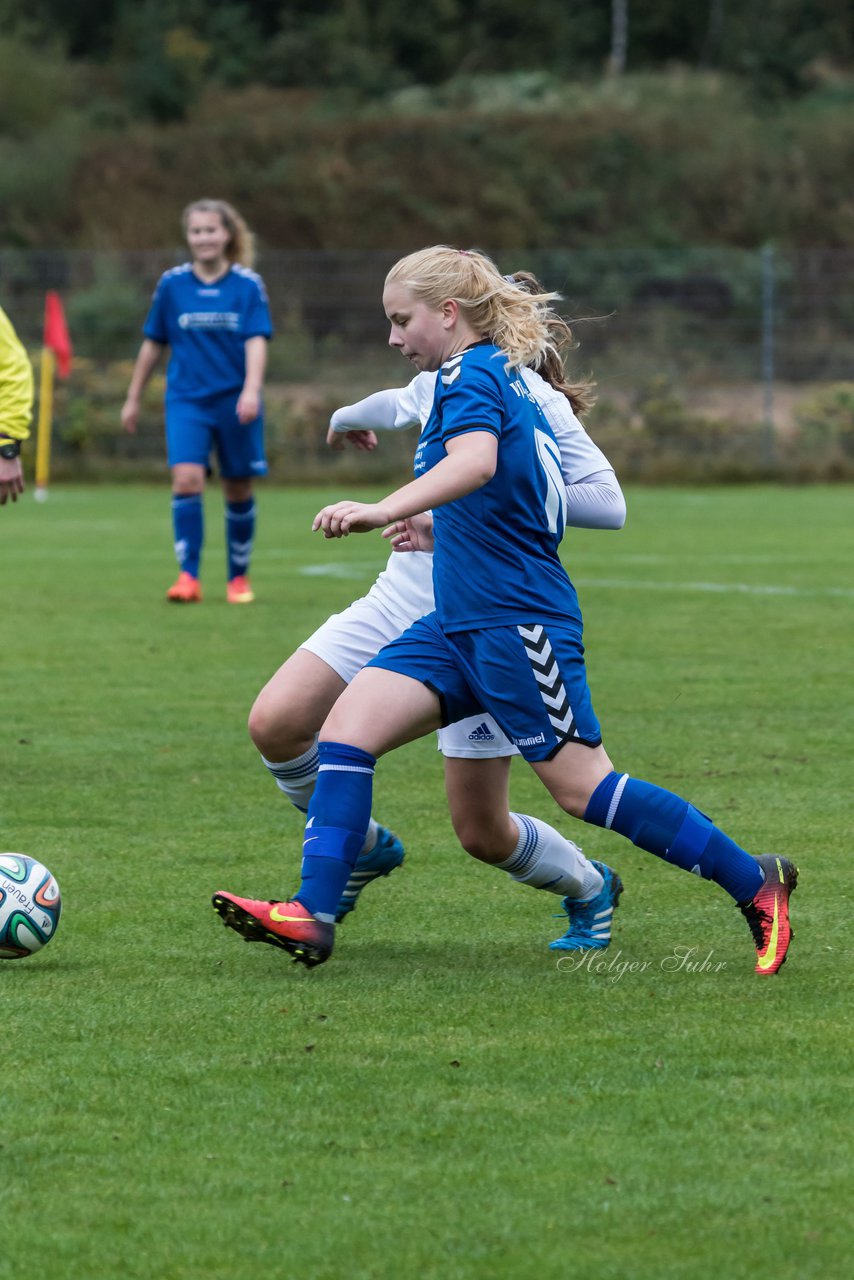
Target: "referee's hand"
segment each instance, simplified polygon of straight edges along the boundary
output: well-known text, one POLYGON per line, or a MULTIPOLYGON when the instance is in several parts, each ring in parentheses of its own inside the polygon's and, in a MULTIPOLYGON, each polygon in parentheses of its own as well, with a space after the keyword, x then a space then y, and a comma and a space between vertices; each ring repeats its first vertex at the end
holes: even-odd
POLYGON ((16 501, 19 494, 23 493, 25 489, 22 466, 20 458, 0 459, 0 505, 5 505, 8 499, 16 501))

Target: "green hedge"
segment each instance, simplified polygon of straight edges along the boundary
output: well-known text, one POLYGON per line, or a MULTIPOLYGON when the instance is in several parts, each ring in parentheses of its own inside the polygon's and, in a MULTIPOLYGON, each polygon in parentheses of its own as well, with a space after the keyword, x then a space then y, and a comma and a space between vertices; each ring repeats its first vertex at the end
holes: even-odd
MULTIPOLYGON (((808 480, 854 480, 854 383, 838 383, 808 394, 795 408, 791 427, 777 432, 745 415, 730 420, 698 413, 663 374, 643 378, 630 397, 620 402, 604 397, 589 414, 586 426, 624 481, 713 483, 769 479, 808 480)), ((129 438, 121 429, 119 416, 132 369, 132 361, 102 363, 77 359, 71 379, 56 385, 53 472, 57 478, 164 478, 166 474, 162 419, 163 378, 155 375, 146 391, 138 435, 129 438)), ((273 481, 289 484, 324 482, 329 479, 383 483, 407 477, 414 450, 415 432, 379 433, 379 448, 370 456, 350 450, 334 455, 324 443, 330 415, 340 404, 355 400, 382 384, 301 384, 272 382, 266 390, 267 448, 273 481)), ((34 454, 34 439, 26 446, 25 457, 34 454)))

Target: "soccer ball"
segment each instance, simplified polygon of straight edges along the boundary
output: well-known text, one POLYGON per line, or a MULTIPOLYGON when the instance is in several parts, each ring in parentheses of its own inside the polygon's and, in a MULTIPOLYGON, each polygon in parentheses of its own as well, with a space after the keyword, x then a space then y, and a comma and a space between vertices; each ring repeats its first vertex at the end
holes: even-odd
POLYGON ((20 958, 33 954, 47 944, 55 934, 61 914, 61 896, 57 882, 49 870, 40 862, 22 853, 0 853, 0 960, 20 958))

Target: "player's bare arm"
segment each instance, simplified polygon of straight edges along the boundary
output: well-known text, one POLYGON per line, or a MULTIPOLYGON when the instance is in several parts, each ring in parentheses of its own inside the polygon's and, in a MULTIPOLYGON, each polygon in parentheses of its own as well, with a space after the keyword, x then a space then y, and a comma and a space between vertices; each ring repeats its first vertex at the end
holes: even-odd
POLYGON ((262 336, 254 336, 245 342, 246 374, 244 384, 236 408, 238 420, 243 424, 251 422, 257 418, 261 408, 261 397, 267 358, 267 340, 262 336))
POLYGON ((498 437, 487 431, 472 431, 457 436, 446 444, 447 455, 427 473, 410 482, 376 504, 367 504, 346 500, 325 507, 316 516, 312 524, 312 531, 322 530, 326 538, 347 536, 350 532, 364 532, 383 527, 445 504, 474 491, 488 482, 496 472, 498 437))
POLYGON ((121 412, 121 423, 124 430, 133 435, 137 430, 141 398, 144 390, 164 350, 164 346, 146 338, 140 347, 125 402, 121 412))

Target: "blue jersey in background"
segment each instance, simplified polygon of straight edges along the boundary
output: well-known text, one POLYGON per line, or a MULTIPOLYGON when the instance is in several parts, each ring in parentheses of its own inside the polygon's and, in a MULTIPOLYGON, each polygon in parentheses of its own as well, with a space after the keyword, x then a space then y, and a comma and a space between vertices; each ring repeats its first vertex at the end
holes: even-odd
POLYGON ((188 263, 164 273, 157 286, 144 327, 144 335, 152 341, 172 348, 167 373, 167 399, 198 399, 241 391, 245 379, 245 342, 254 336, 271 337, 272 328, 266 292, 261 277, 247 268, 235 264, 220 278, 212 282, 201 281, 188 263))
POLYGON ((576 593, 557 554, 566 517, 566 492, 561 470, 559 449, 548 423, 516 369, 505 370, 506 358, 493 343, 482 342, 453 357, 439 370, 432 412, 421 436, 415 460, 415 476, 425 473, 446 456, 445 443, 459 433, 487 430, 498 437, 498 463, 494 477, 481 488, 434 510, 435 552, 433 570, 437 617, 444 631, 449 632, 556 619, 581 631, 581 617, 576 593))

